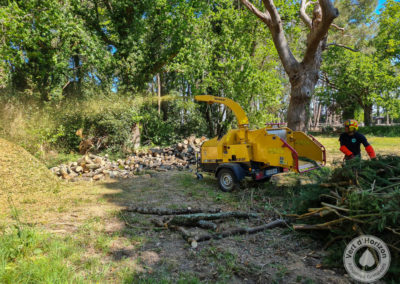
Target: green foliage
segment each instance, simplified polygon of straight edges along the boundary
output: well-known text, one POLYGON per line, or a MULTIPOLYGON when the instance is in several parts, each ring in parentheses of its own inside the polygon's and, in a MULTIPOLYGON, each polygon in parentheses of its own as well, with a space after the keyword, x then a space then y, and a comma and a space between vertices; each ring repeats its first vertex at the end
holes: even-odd
POLYGON ((143 109, 144 113, 141 120, 143 125, 142 128, 142 134, 141 139, 144 145, 145 144, 166 145, 175 142, 177 138, 177 134, 175 130, 176 122, 171 120, 163 121, 163 120, 154 108, 143 109))
POLYGON ((5 283, 42 283, 79 282, 83 281, 78 274, 76 274, 73 268, 67 264, 66 260, 75 251, 69 244, 57 239, 52 238, 48 235, 29 228, 24 228, 16 227, 7 229, 2 233, 0 233, 0 282, 5 283))
POLYGON ((71 82, 80 85, 89 81, 93 83, 95 75, 104 82, 108 82, 102 72, 102 64, 106 63, 110 56, 105 46, 100 46, 98 40, 80 21, 76 21, 76 17, 72 12, 71 6, 53 0, 35 1, 8 1, 8 5, 0 6, 0 22, 2 22, 2 30, 1 39, 4 44, 0 45, 0 55, 7 63, 7 69, 10 74, 10 83, 14 90, 22 91, 32 89, 40 94, 41 100, 48 100, 52 98, 60 98, 65 88, 71 82))
POLYGON ((292 199, 293 203, 292 202, 293 210, 298 213, 301 212, 306 212, 308 208, 315 208, 319 206, 320 202, 320 195, 323 194, 329 193, 329 188, 322 188, 318 185, 328 178, 331 173, 331 169, 327 167, 324 167, 305 174, 315 181, 315 184, 311 184, 302 186, 300 190, 293 190, 294 195, 292 199))
POLYGON ((170 1, 160 0, 148 0, 133 2, 128 0, 92 1, 83 1, 71 0, 74 12, 78 17, 79 21, 94 32, 103 45, 114 51, 113 60, 108 66, 108 73, 118 79, 119 90, 144 90, 147 84, 156 73, 176 56, 187 41, 192 29, 192 22, 196 20, 196 13, 201 14, 203 3, 196 1, 174 0, 170 1))
MULTIPOLYGON (((179 72, 173 78, 175 83, 188 82, 178 89, 175 88, 189 98, 199 94, 209 94, 231 98, 240 104, 249 115, 250 122, 254 125, 264 124, 268 120, 277 119, 277 113, 282 106, 280 100, 283 95, 282 78, 276 68, 278 56, 269 35, 262 24, 245 9, 239 9, 234 1, 224 0, 208 7, 194 24, 194 30, 191 38, 167 70, 171 72, 179 72), (263 60, 267 57, 275 60, 263 60), (191 87, 186 92, 187 85, 191 87)), ((234 117, 230 111, 218 105, 207 106, 203 104, 200 109, 210 131, 210 136, 214 136, 229 129, 233 124, 234 117)))
POLYGON ((372 105, 376 104, 385 108, 391 116, 397 117, 398 109, 394 107, 398 104, 398 97, 395 93, 399 84, 399 78, 396 70, 389 60, 385 60, 373 55, 369 55, 359 52, 353 52, 337 47, 333 47, 326 53, 325 60, 326 65, 322 69, 329 77, 330 83, 327 88, 320 88, 317 92, 321 100, 328 104, 334 100, 343 111, 348 108, 352 108, 352 118, 358 106, 364 109, 364 121, 370 124, 371 118, 368 110, 372 112, 372 105))
MULTIPOLYGON (((342 238, 346 242, 337 242, 330 249, 331 253, 326 261, 330 264, 336 263, 337 267, 342 256, 346 243, 360 233, 377 236, 382 239, 388 244, 396 246, 398 237, 393 231, 399 228, 400 214, 400 185, 398 179, 400 175, 400 156, 381 156, 373 160, 366 160, 354 159, 346 162, 345 166, 336 168, 331 175, 327 175, 314 185, 303 187, 295 198, 294 211, 300 214, 306 213, 308 208, 321 208, 321 201, 343 208, 335 210, 334 214, 319 215, 315 218, 301 219, 300 223, 319 224, 331 221, 346 216, 346 220, 328 227, 327 233, 314 234, 314 237, 320 237, 325 240, 332 240, 336 237, 342 238), (326 186, 320 186, 321 182, 325 182, 326 186)), ((398 259, 399 255, 397 250, 391 250, 394 261, 386 277, 388 279, 398 279, 400 269, 398 259)))
POLYGON ((75 132, 82 127, 84 138, 93 138, 100 146, 97 150, 105 150, 111 152, 117 152, 132 148, 131 135, 133 125, 140 121, 139 112, 142 102, 141 98, 133 98, 104 93, 79 99, 71 99, 60 102, 51 102, 43 104, 35 100, 30 99, 28 104, 26 100, 2 100, 4 103, 0 110, 1 121, 0 126, 0 135, 21 145, 33 154, 40 157, 48 150, 53 149, 63 152, 77 151, 81 139, 75 132))
POLYGON ((138 122, 136 119, 136 111, 128 106, 126 109, 112 110, 114 109, 107 109, 102 112, 96 113, 87 113, 80 111, 73 113, 69 113, 60 116, 60 123, 63 123, 65 130, 65 135, 59 137, 58 141, 66 149, 77 149, 81 138, 74 133, 80 128, 84 129, 84 135, 88 138, 93 138, 100 143, 100 148, 96 150, 105 150, 112 152, 118 151, 122 148, 126 148, 133 147, 132 142, 130 141, 133 125, 138 122))
POLYGON ((396 125, 392 126, 378 126, 360 127, 359 130, 362 133, 367 135, 383 137, 400 137, 400 127, 399 125, 396 125))
POLYGON ((380 27, 379 32, 377 38, 377 48, 381 53, 378 55, 382 58, 390 58, 397 66, 400 62, 400 37, 399 33, 400 25, 400 3, 397 1, 391 0, 386 1, 384 9, 381 12, 379 16, 379 23, 380 27))
POLYGON ((399 82, 398 70, 395 66, 397 62, 395 51, 391 46, 395 46, 395 40, 397 34, 399 20, 397 16, 399 3, 395 1, 388 1, 378 17, 378 22, 375 13, 378 1, 374 0, 365 0, 359 1, 342 0, 334 2, 339 11, 339 16, 334 23, 344 28, 345 34, 331 32, 329 42, 354 49, 353 51, 337 46, 330 46, 328 52, 324 53, 324 59, 322 67, 324 85, 317 88, 316 93, 320 101, 332 112, 341 113, 344 119, 354 118, 364 112, 364 118, 357 118, 370 126, 372 117, 373 106, 377 106, 384 111, 378 111, 378 115, 388 115, 396 119, 399 115, 400 104, 398 88, 399 82))
POLYGON ((169 114, 167 120, 164 120, 151 103, 145 104, 140 110, 141 136, 142 144, 169 145, 189 136, 193 134, 200 136, 205 135, 207 130, 205 121, 199 110, 199 105, 190 100, 172 95, 163 97, 163 101, 168 101, 169 114))

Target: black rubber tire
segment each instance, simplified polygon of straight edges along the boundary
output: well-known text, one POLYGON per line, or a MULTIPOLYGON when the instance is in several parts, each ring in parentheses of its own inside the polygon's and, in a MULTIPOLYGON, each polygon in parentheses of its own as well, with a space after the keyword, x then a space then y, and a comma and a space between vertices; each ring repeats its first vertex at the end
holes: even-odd
POLYGON ((239 183, 238 182, 232 170, 226 168, 222 168, 224 169, 219 170, 217 176, 218 181, 220 189, 224 192, 230 192, 238 188, 239 183))

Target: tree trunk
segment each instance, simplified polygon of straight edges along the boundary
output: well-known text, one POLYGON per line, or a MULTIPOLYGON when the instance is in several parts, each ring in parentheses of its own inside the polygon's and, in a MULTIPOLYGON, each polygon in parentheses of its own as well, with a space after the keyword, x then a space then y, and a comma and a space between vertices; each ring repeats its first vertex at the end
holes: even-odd
MULTIPOLYGON (((160 77, 160 87, 161 93, 160 95, 161 97, 166 95, 167 93, 168 95, 167 79, 168 73, 158 73, 160 77)), ((169 116, 169 104, 168 100, 162 100, 161 98, 161 108, 163 115, 163 121, 167 121, 169 116)))
POLYGON ((266 24, 271 33, 273 41, 286 73, 288 74, 291 86, 291 96, 287 115, 288 127, 294 130, 306 131, 309 118, 309 110, 311 98, 313 94, 315 86, 318 80, 318 74, 322 59, 321 54, 325 47, 329 29, 334 19, 338 17, 339 13, 330 0, 320 0, 315 3, 311 19, 307 12, 307 7, 311 2, 302 0, 300 7, 300 17, 304 24, 309 28, 310 32, 307 37, 307 41, 306 48, 302 62, 298 62, 291 50, 285 35, 284 28, 278 9, 275 5, 273 0, 262 0, 265 10, 261 11, 248 0, 240 0, 244 5, 263 22, 266 24))
POLYGON ((214 127, 213 122, 211 118, 211 107, 209 106, 207 106, 206 110, 205 114, 206 112, 206 120, 208 124, 209 133, 210 137, 214 137, 215 135, 214 127))
POLYGON ((318 73, 320 65, 321 60, 320 58, 321 52, 317 52, 314 62, 311 66, 305 66, 302 64, 298 71, 290 78, 291 90, 291 94, 289 106, 287 114, 288 127, 296 131, 306 131, 307 127, 307 122, 309 121, 310 111, 309 109, 312 96, 314 92, 315 86, 318 80, 318 73))
POLYGON ((364 122, 366 126, 371 126, 372 122, 372 104, 368 105, 365 105, 364 108, 364 122))
POLYGON ((161 84, 160 75, 158 72, 156 76, 157 80, 157 87, 158 103, 158 113, 160 116, 161 112, 161 84))
POLYGON ((317 128, 318 127, 321 115, 322 108, 322 104, 320 102, 318 105, 318 110, 316 118, 314 122, 314 126, 317 128))
POLYGON ((140 125, 138 121, 136 124, 135 122, 131 129, 131 133, 130 137, 131 137, 130 139, 134 149, 138 149, 140 146, 141 135, 140 132, 140 125))
POLYGON ((79 93, 81 92, 82 74, 80 60, 79 55, 75 54, 77 55, 73 55, 74 66, 76 79, 76 89, 75 91, 79 93))

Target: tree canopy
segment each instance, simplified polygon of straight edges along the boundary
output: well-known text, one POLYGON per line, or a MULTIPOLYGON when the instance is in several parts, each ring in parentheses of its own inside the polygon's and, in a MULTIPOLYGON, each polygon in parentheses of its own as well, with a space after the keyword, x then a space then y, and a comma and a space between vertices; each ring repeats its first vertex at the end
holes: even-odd
MULTIPOLYGON (((313 47, 326 48, 318 75, 323 80, 315 81, 317 92, 316 100, 327 108, 334 102, 337 112, 352 116, 358 107, 365 113, 364 122, 369 123, 373 113, 380 112, 396 118, 398 114, 400 39, 400 5, 398 1, 388 0, 380 12, 376 14, 377 0, 350 1, 342 0, 333 2, 340 15, 327 31, 328 39, 316 27, 313 33, 316 6, 305 1, 264 1, 265 7, 258 2, 226 0, 216 1, 161 0, 115 1, 81 0, 59 1, 52 0, 4 1, 0 2, 0 91, 9 94, 24 93, 38 98, 42 101, 64 100, 70 97, 78 98, 100 92, 116 92, 122 95, 155 97, 158 92, 162 98, 160 118, 165 121, 172 119, 187 123, 198 113, 207 123, 209 134, 215 135, 229 128, 234 120, 233 115, 221 106, 193 105, 193 97, 198 94, 210 94, 232 98, 244 107, 253 125, 262 125, 268 121, 287 121, 288 106, 293 94, 297 73, 303 77, 308 68, 289 71, 290 60, 282 61, 283 51, 276 48, 279 35, 248 11, 249 3, 263 15, 276 16, 274 11, 278 11, 287 44, 293 59, 304 65, 313 47), (327 46, 311 45, 315 35, 327 46)), ((311 111, 307 106, 312 97, 313 88, 311 83, 305 105, 307 113, 311 111)), ((323 10, 332 9, 330 1, 320 1, 323 10)), ((157 111, 157 106, 152 104, 151 109, 157 111)))

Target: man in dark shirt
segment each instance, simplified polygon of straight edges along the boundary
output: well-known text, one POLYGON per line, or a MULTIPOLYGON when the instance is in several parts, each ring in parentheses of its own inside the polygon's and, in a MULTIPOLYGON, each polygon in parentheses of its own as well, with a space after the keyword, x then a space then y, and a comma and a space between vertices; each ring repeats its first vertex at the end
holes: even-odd
POLYGON ((345 129, 345 133, 341 133, 339 140, 341 145, 340 149, 345 155, 345 159, 348 160, 361 155, 360 145, 363 144, 367 153, 371 159, 376 158, 376 156, 373 148, 368 142, 365 136, 357 132, 358 128, 358 121, 351 119, 344 122, 345 129))

